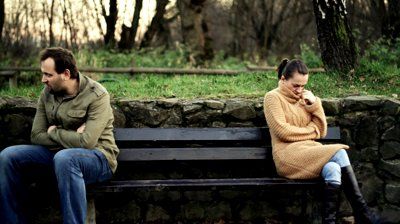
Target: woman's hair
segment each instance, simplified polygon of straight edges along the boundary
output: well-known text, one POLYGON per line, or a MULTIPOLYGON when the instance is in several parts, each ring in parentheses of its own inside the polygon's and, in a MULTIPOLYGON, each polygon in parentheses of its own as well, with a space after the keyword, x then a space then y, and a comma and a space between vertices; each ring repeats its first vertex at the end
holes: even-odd
POLYGON ((287 79, 291 78, 295 72, 297 72, 304 75, 308 74, 308 69, 306 65, 302 61, 298 59, 294 59, 290 60, 286 58, 284 59, 283 59, 277 69, 278 75, 278 79, 281 79, 282 75, 287 79))

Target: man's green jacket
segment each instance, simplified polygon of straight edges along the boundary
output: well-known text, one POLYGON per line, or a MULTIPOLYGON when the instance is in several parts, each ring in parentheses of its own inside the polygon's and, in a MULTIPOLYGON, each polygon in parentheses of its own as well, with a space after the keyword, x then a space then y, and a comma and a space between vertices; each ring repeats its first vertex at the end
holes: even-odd
POLYGON ((77 95, 72 97, 59 96, 52 94, 45 87, 39 99, 36 114, 33 123, 31 135, 31 142, 34 144, 43 145, 51 149, 83 148, 90 149, 98 149, 104 154, 108 161, 112 171, 115 172, 117 166, 117 162, 116 158, 120 150, 116 147, 113 131, 113 122, 114 118, 110 102, 110 96, 104 87, 97 82, 85 76, 79 74, 79 91, 77 95), (78 133, 77 130, 83 123, 86 126, 83 133, 78 133), (52 124, 58 126, 48 134, 47 131, 52 124))

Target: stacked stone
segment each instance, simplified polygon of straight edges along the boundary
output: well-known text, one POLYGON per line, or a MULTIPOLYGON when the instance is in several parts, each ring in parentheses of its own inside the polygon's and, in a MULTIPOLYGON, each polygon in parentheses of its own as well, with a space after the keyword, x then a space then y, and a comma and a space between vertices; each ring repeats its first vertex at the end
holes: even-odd
MULTIPOLYGON (((328 125, 341 126, 343 142, 351 146, 349 154, 362 187, 363 194, 370 205, 381 212, 383 216, 391 223, 400 223, 400 101, 390 98, 367 96, 354 96, 340 99, 324 99, 323 104, 328 120, 328 125)), ((299 201, 289 197, 285 197, 285 192, 273 197, 273 191, 246 191, 247 193, 223 190, 215 191, 211 189, 194 192, 183 189, 178 191, 140 192, 135 193, 130 196, 121 196, 121 200, 126 202, 111 206, 105 201, 104 205, 99 205, 100 216, 109 222, 155 222, 164 220, 190 220, 194 223, 200 220, 264 220, 282 222, 282 217, 286 217, 288 223, 299 215, 300 209, 299 201)), ((262 98, 257 99, 216 99, 194 100, 167 99, 157 100, 120 100, 113 102, 116 127, 261 127, 266 125, 263 113, 262 98)), ((0 98, 0 149, 9 145, 29 143, 30 130, 35 111, 36 101, 19 98, 0 98)), ((177 174, 152 172, 155 176, 172 177, 177 174)), ((308 212, 316 210, 312 207, 319 203, 312 202, 307 207, 308 212)), ((350 211, 349 205, 345 203, 341 206, 341 210, 350 211)), ((310 199, 319 202, 318 198, 310 199)), ((199 170, 198 175, 204 175, 199 170)), ((309 218, 316 220, 317 216, 309 218)))

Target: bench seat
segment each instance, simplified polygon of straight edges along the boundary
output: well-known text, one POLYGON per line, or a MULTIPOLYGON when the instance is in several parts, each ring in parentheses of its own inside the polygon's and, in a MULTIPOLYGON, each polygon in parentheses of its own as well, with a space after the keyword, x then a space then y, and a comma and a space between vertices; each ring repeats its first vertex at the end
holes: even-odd
MULTIPOLYGON (((320 188, 324 182, 320 179, 308 180, 292 180, 280 177, 276 173, 272 157, 272 149, 269 131, 266 127, 256 128, 119 128, 115 129, 115 138, 120 151, 118 158, 119 167, 113 180, 88 186, 88 194, 93 195, 105 193, 134 191, 141 188, 148 188, 158 190, 166 190, 174 188, 200 188, 204 187, 219 188, 258 188, 263 189, 275 187, 291 187, 303 189, 311 189, 320 188), (122 170, 129 172, 140 172, 142 170, 130 169, 129 165, 143 163, 149 166, 157 166, 161 163, 176 163, 181 161, 198 162, 212 162, 217 164, 232 161, 239 164, 243 161, 260 161, 274 175, 252 176, 232 176, 217 178, 206 178, 201 175, 197 178, 195 174, 188 178, 148 178, 138 179, 121 177, 118 173, 122 170)), ((319 141, 327 143, 333 143, 340 142, 340 129, 336 127, 329 127, 327 136, 319 141)), ((89 203, 88 223, 94 223, 95 218, 94 203, 92 199, 89 203)), ((306 209, 302 204, 302 214, 306 209)), ((304 205, 306 198, 303 194, 304 205)), ((242 169, 246 175, 246 169, 242 169)))

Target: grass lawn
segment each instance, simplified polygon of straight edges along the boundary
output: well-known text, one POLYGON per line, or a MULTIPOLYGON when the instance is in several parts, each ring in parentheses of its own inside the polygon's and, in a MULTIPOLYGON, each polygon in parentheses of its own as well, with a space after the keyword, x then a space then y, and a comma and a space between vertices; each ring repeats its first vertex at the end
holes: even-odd
MULTIPOLYGON (((111 94, 112 98, 117 99, 123 98, 130 99, 144 99, 177 98, 185 99, 208 98, 232 98, 236 97, 247 98, 254 98, 263 97, 266 92, 277 87, 277 78, 275 72, 264 72, 262 73, 248 73, 236 75, 167 75, 145 74, 132 76, 123 74, 109 74, 105 75, 93 74, 88 74, 93 78, 101 81, 111 94)), ((314 92, 314 94, 322 98, 343 97, 351 95, 382 95, 397 98, 400 92, 400 75, 394 74, 383 82, 372 77, 365 77, 344 81, 335 74, 331 73, 312 73, 306 88, 314 92)), ((13 89, 3 88, 0 92, 0 96, 20 96, 33 99, 37 98, 43 85, 39 83, 40 75, 37 74, 37 85, 21 86, 17 89, 13 89)))

